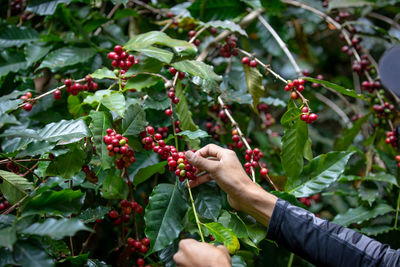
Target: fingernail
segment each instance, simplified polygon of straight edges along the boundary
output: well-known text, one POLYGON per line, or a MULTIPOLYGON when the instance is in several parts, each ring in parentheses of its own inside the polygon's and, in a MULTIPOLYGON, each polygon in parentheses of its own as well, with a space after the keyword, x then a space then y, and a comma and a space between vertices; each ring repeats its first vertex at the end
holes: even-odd
POLYGON ((193 152, 189 150, 190 151, 188 151, 185 153, 185 157, 189 160, 193 159, 194 155, 194 153, 193 152))

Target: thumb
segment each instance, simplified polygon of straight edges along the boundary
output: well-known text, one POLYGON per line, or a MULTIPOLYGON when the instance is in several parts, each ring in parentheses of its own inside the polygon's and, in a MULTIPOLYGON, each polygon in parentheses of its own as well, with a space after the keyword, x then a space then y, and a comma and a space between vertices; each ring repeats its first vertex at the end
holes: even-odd
POLYGON ((224 253, 228 255, 229 255, 229 250, 223 245, 218 245, 216 248, 220 250, 224 253))
POLYGON ((204 158, 200 155, 198 153, 194 153, 191 151, 187 151, 185 154, 185 156, 189 163, 199 169, 202 170, 209 172, 210 172, 216 168, 218 163, 215 161, 204 158))

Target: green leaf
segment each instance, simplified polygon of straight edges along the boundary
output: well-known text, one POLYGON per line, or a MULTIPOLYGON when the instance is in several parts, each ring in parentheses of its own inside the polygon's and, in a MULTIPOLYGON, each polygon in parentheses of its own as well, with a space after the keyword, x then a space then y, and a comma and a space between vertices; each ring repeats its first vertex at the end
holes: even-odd
POLYGON ((86 125, 83 120, 79 119, 80 120, 61 120, 61 121, 48 124, 41 130, 37 133, 41 140, 44 140, 50 142, 59 142, 59 144, 67 144, 76 142, 82 139, 82 138, 87 137, 90 135, 89 131, 86 125))
POLYGON ((248 238, 248 233, 246 227, 246 226, 239 216, 235 213, 232 213, 225 210, 223 210, 221 215, 218 219, 218 223, 221 223, 223 226, 232 230, 238 238, 248 238))
POLYGON ((167 97, 166 97, 162 99, 156 99, 149 96, 149 97, 146 98, 144 102, 144 109, 150 109, 163 110, 163 111, 168 108, 169 108, 170 104, 170 99, 167 97))
POLYGON ((29 198, 24 206, 22 212, 23 216, 27 216, 35 214, 45 215, 59 215, 68 216, 72 214, 78 214, 83 204, 86 195, 79 190, 75 191, 71 189, 64 189, 59 191, 48 190, 29 198))
POLYGON ((14 258, 18 266, 28 267, 54 266, 55 260, 47 254, 45 250, 38 244, 32 240, 26 241, 28 240, 20 240, 14 247, 14 258))
POLYGON ((173 63, 172 65, 175 69, 179 70, 179 71, 188 73, 193 76, 197 76, 203 79, 220 81, 221 77, 216 74, 213 69, 213 66, 207 64, 203 62, 194 60, 183 60, 173 63))
POLYGON ((167 161, 163 161, 153 165, 142 168, 135 174, 133 181, 134 186, 136 186, 139 184, 144 182, 145 181, 153 175, 157 173, 163 174, 165 171, 165 166, 167 165, 167 161))
POLYGON ((381 203, 376 206, 371 209, 372 208, 367 208, 363 206, 359 206, 359 207, 353 209, 349 209, 349 210, 342 214, 338 214, 333 220, 332 222, 338 224, 342 225, 346 227, 353 223, 361 224, 363 222, 374 218, 381 215, 394 211, 394 209, 390 206, 386 204, 382 203, 381 203))
POLYGON ((89 223, 94 222, 98 219, 103 219, 106 214, 111 210, 111 207, 99 206, 95 207, 97 208, 89 208, 79 213, 80 214, 76 217, 84 223, 89 223))
POLYGON ((42 46, 35 43, 25 46, 24 51, 25 56, 28 63, 30 65, 38 61, 48 54, 51 49, 51 46, 42 46))
POLYGON ((262 6, 260 2, 260 0, 240 0, 243 2, 250 6, 250 7, 254 9, 258 9, 262 8, 262 6))
POLYGON ((285 200, 294 205, 295 205, 299 206, 299 202, 300 203, 295 196, 286 192, 282 191, 270 191, 270 193, 276 196, 281 199, 285 200))
POLYGON ((237 255, 233 255, 231 258, 231 263, 232 267, 246 267, 247 265, 243 258, 242 257, 237 255))
POLYGON ((243 64, 243 68, 245 73, 246 81, 249 93, 252 95, 253 99, 253 109, 258 112, 257 110, 257 106, 259 102, 260 97, 264 94, 264 87, 262 83, 263 76, 261 74, 258 70, 257 68, 252 68, 249 66, 245 64, 243 64))
POLYGON ((53 239, 59 240, 67 236, 73 236, 76 232, 81 231, 93 231, 87 227, 79 220, 75 218, 69 219, 65 218, 60 220, 57 220, 53 218, 49 218, 42 223, 35 223, 25 229, 21 231, 21 233, 33 235, 48 236, 53 239))
POLYGON ((125 199, 128 194, 129 190, 128 186, 123 178, 120 177, 119 172, 115 172, 115 170, 110 170, 106 178, 103 183, 101 190, 102 194, 102 197, 106 199, 125 199))
POLYGON ((196 210, 199 216, 207 219, 211 219, 215 221, 217 220, 221 210, 222 202, 217 185, 214 183, 206 183, 193 189, 193 196, 195 203, 196 210))
POLYGON ((156 164, 159 163, 159 159, 157 154, 152 152, 153 151, 142 151, 135 153, 136 162, 130 166, 129 171, 129 175, 133 177, 137 174, 139 170, 156 164))
POLYGON ((189 109, 185 94, 180 81, 178 81, 175 88, 176 92, 175 91, 176 96, 180 99, 179 103, 176 106, 176 113, 180 122, 180 127, 183 131, 188 130, 194 132, 198 129, 198 126, 193 122, 192 118, 192 114, 190 110, 189 109))
POLYGON ((247 33, 241 27, 241 26, 229 20, 223 20, 225 21, 218 20, 214 20, 216 21, 210 21, 204 24, 203 27, 212 27, 217 28, 224 29, 228 30, 232 32, 236 32, 242 35, 247 37, 247 33))
POLYGON ((193 140, 204 138, 209 136, 207 132, 200 129, 199 129, 195 131, 191 131, 187 130, 176 134, 179 136, 185 136, 190 139, 193 140))
POLYGON ((29 66, 28 65, 23 54, 15 54, 17 53, 12 54, 6 51, 2 51, 4 52, 1 52, 0 67, 0 77, 1 77, 11 72, 17 72, 21 70, 25 69, 29 66))
POLYGON ((371 236, 376 236, 380 234, 386 233, 392 230, 394 230, 392 226, 388 225, 374 225, 372 226, 364 227, 360 229, 360 232, 366 235, 371 236))
POLYGON ((163 67, 163 63, 156 59, 149 57, 147 58, 146 58, 138 64, 134 64, 124 75, 124 77, 130 77, 136 74, 142 73, 144 72, 155 73, 159 73, 163 67))
POLYGON ((372 113, 370 112, 361 118, 356 121, 351 129, 345 129, 342 133, 340 138, 336 139, 334 145, 334 149, 339 151, 346 150, 348 149, 353 142, 355 138, 359 133, 361 130, 363 125, 367 122, 369 117, 372 113))
POLYGON ((97 259, 88 259, 87 263, 86 264, 87 267, 108 267, 111 265, 107 265, 104 261, 101 261, 97 259))
POLYGON ((256 244, 260 243, 261 241, 265 239, 267 232, 267 228, 261 224, 257 222, 254 218, 248 215, 244 214, 239 214, 240 217, 244 223, 247 229, 248 234, 251 240, 256 244))
POLYGON ((4 196, 11 204, 15 204, 16 203, 21 199, 28 194, 27 191, 29 191, 33 190, 33 184, 30 182, 25 178, 15 174, 11 172, 3 171, 5 170, 0 170, 0 177, 2 181, 2 183, 0 183, 0 190, 4 196))
POLYGON ((364 96, 360 94, 357 94, 354 90, 345 88, 336 84, 326 81, 308 77, 301 78, 311 82, 321 84, 338 92, 344 95, 365 100, 364 96))
POLYGON ((155 252, 167 247, 178 237, 183 228, 182 221, 188 207, 178 188, 178 184, 173 185, 169 184, 159 184, 154 188, 150 197, 148 206, 146 207, 145 216, 146 227, 145 232, 146 236, 150 238, 151 242, 151 252, 155 252))
POLYGON ((125 7, 129 1, 130 0, 111 0, 115 5, 120 3, 124 5, 125 7))
POLYGON ((330 0, 328 8, 329 10, 337 8, 342 8, 361 7, 365 7, 369 5, 374 5, 376 4, 372 1, 353 0, 330 0))
POLYGON ((297 197, 307 197, 318 193, 327 188, 335 182, 336 182, 339 177, 343 173, 348 161, 355 152, 338 152, 334 151, 326 154, 322 154, 312 160, 304 169, 302 176, 308 177, 308 180, 304 183, 290 190, 289 192, 297 197))
POLYGON ((117 78, 113 71, 108 69, 109 68, 104 67, 100 69, 97 69, 94 73, 90 74, 91 77, 95 79, 106 79, 104 78, 113 79, 117 79, 117 78))
POLYGON ((108 154, 107 145, 104 143, 103 138, 107 133, 106 130, 109 128, 113 128, 112 119, 109 113, 97 111, 92 110, 89 115, 92 119, 89 125, 89 129, 91 130, 93 137, 94 144, 96 148, 96 152, 99 156, 101 161, 101 168, 105 170, 111 168, 113 162, 112 158, 108 154))
POLYGON ((122 122, 123 136, 134 136, 138 134, 144 130, 147 124, 146 119, 146 115, 142 107, 138 104, 131 104, 127 109, 124 115, 122 122))
POLYGON ((151 46, 148 47, 142 47, 144 48, 137 47, 134 49, 132 49, 139 53, 140 53, 152 58, 157 59, 161 61, 166 63, 170 63, 172 60, 174 55, 172 52, 159 48, 151 46))
POLYGON ((27 43, 33 42, 39 38, 39 34, 33 29, 24 27, 17 27, 12 25, 8 25, 7 28, 0 33, 0 47, 5 48, 14 46, 18 46, 19 47, 27 43))
POLYGON ((119 92, 115 92, 103 98, 102 99, 101 101, 103 105, 109 109, 109 110, 114 111, 120 116, 123 117, 126 109, 126 103, 125 98, 123 94, 119 92))
POLYGON ((58 4, 63 3, 68 4, 72 1, 70 0, 30 0, 26 10, 27 11, 40 15, 53 15, 56 9, 58 4))
POLYGON ((364 181, 369 181, 384 182, 398 186, 398 183, 396 177, 388 173, 382 172, 378 173, 369 173, 367 176, 363 177, 351 175, 345 175, 341 176, 339 180, 340 182, 344 182, 359 181, 359 180, 364 181))
POLYGON ((50 152, 55 146, 55 144, 44 141, 40 141, 36 142, 32 142, 30 143, 19 152, 16 157, 21 158, 28 156, 34 156, 46 153, 46 152, 50 152))
POLYGON ((280 107, 286 107, 286 103, 280 99, 279 98, 267 97, 262 97, 259 99, 260 103, 265 103, 271 106, 280 107))
POLYGON ((0 237, 1 235, 0 242, 0 247, 6 247, 10 249, 12 249, 13 246, 17 240, 16 231, 14 224, 13 226, 3 227, 5 228, 0 228, 0 237))
POLYGON ((135 90, 140 91, 144 88, 147 88, 155 85, 162 80, 160 77, 152 76, 154 75, 143 74, 139 74, 129 79, 127 83, 126 83, 124 87, 124 91, 130 89, 137 89, 135 90))
POLYGON ((240 249, 240 244, 238 239, 235 234, 231 229, 227 228, 226 228, 220 223, 213 222, 209 223, 203 224, 214 238, 215 238, 215 241, 223 243, 230 253, 230 254, 234 254, 236 251, 240 249))
POLYGON ((60 69, 65 67, 74 65, 78 63, 82 63, 86 62, 95 55, 95 50, 88 48, 69 47, 65 47, 54 51, 48 54, 42 62, 38 69, 46 68, 50 68, 52 71, 56 71, 60 69))
POLYGON ((298 178, 302 171, 304 162, 303 159, 305 146, 306 146, 308 138, 308 129, 307 124, 299 119, 298 118, 294 125, 290 128, 285 128, 284 135, 282 138, 282 144, 281 161, 282 167, 288 177, 289 183, 291 183, 298 178))
POLYGON ((71 178, 77 173, 81 170, 81 168, 84 163, 86 156, 85 151, 81 144, 78 144, 73 146, 69 152, 59 156, 54 159, 49 166, 46 171, 46 175, 50 176, 54 176, 58 175, 64 178, 71 178))
POLYGON ((188 9, 193 17, 200 19, 202 21, 207 21, 220 19, 222 20, 227 19, 231 19, 241 15, 246 8, 245 4, 238 0, 224 0, 214 1, 200 0, 196 0, 188 9))
POLYGON ((305 144, 304 148, 303 155, 306 160, 311 161, 313 159, 312 146, 312 142, 311 138, 308 138, 305 144))
POLYGON ((261 1, 261 5, 263 6, 267 13, 268 14, 279 14, 284 11, 285 7, 285 6, 281 0, 259 0, 261 1))
POLYGON ((132 38, 125 44, 124 48, 129 51, 133 50, 138 51, 144 48, 154 47, 152 45, 159 45, 166 46, 172 48, 175 53, 185 56, 194 57, 198 49, 192 44, 186 41, 179 40, 171 38, 166 34, 162 32, 156 31, 151 31, 149 32, 137 35, 132 38))

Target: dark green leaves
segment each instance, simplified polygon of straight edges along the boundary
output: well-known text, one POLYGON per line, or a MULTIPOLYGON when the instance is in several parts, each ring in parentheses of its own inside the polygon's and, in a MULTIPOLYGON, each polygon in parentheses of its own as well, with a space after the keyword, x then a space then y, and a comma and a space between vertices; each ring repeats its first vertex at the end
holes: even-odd
POLYGON ((362 125, 367 122, 369 117, 372 113, 368 113, 361 118, 356 121, 351 129, 348 129, 344 130, 342 136, 335 141, 334 148, 336 150, 347 150, 351 144, 352 144, 355 138, 358 134, 362 128, 362 125))
POLYGON ((117 79, 117 78, 113 71, 108 69, 105 67, 104 67, 100 69, 97 69, 94 73, 90 74, 91 77, 97 79, 102 79, 106 78, 111 79, 117 79))
POLYGON ((70 0, 31 0, 28 5, 26 9, 26 11, 27 11, 40 15, 52 15, 55 11, 59 3, 64 3, 68 4, 72 1, 70 0))
POLYGON ((321 84, 334 90, 344 95, 351 96, 349 97, 359 98, 364 100, 364 96, 362 95, 357 94, 354 90, 345 88, 336 84, 326 81, 308 77, 303 77, 303 79, 304 79, 311 82, 321 84))
POLYGON ((236 0, 225 0, 213 1, 201 0, 197 0, 188 8, 192 16, 201 20, 206 21, 219 19, 223 20, 224 19, 228 19, 233 18, 242 14, 246 7, 245 4, 240 1, 236 0))
POLYGON ((218 217, 221 210, 222 204, 221 198, 219 192, 217 185, 214 183, 206 183, 192 190, 193 192, 193 196, 195 203, 196 210, 199 216, 207 219, 211 219, 216 221, 218 217))
POLYGON ((214 238, 218 242, 219 242, 223 243, 226 248, 227 246, 227 248, 231 254, 233 254, 238 250, 240 249, 240 244, 238 239, 232 230, 228 228, 225 228, 222 224, 214 222, 210 223, 203 224, 214 238))
POLYGON ((81 144, 76 144, 71 147, 70 151, 65 154, 59 156, 54 159, 49 166, 46 171, 46 175, 52 175, 54 176, 59 175, 64 178, 72 178, 76 173, 80 171, 86 157, 86 153, 81 144))
POLYGON ((10 55, 11 54, 6 51, 1 52, 0 65, 0 77, 7 74, 11 72, 17 72, 22 69, 26 69, 28 67, 24 55, 20 54, 16 54, 10 55))
POLYGON ((11 172, 0 170, 0 178, 2 181, 2 183, 0 183, 0 190, 4 196, 11 204, 15 204, 17 202, 22 198, 27 195, 28 191, 34 190, 33 189, 33 184, 30 182, 25 178, 15 174, 11 172))
POLYGON ((116 93, 111 93, 111 94, 103 98, 102 97, 101 103, 110 110, 116 112, 119 116, 123 117, 126 109, 126 103, 125 98, 123 94, 119 92, 114 92, 116 93))
POLYGON ((85 195, 79 190, 75 191, 71 189, 64 189, 60 191, 46 191, 34 196, 28 200, 26 204, 23 208, 23 215, 26 216, 34 214, 49 215, 61 215, 66 216, 78 213, 82 206, 84 201, 85 195))
POLYGON ((358 207, 353 209, 349 209, 348 211, 343 214, 339 214, 334 218, 333 222, 340 225, 347 226, 353 223, 355 223, 359 224, 363 222, 374 218, 380 215, 382 215, 395 210, 390 206, 386 204, 382 203, 380 204, 379 204, 373 208, 367 208, 363 206, 358 207))
POLYGON ((145 230, 146 236, 150 238, 151 242, 151 251, 154 252, 158 251, 168 246, 176 239, 183 228, 182 219, 187 209, 187 205, 185 201, 182 197, 177 184, 173 185, 169 184, 159 184, 154 189, 149 199, 149 203, 146 209, 145 214, 146 228, 145 230))
POLYGON ((44 236, 48 236, 53 239, 57 240, 61 239, 66 236, 73 236, 77 232, 82 230, 87 231, 91 231, 91 229, 86 227, 81 221, 75 218, 71 219, 64 219, 58 220, 50 218, 41 223, 35 223, 31 225, 27 228, 21 231, 22 233, 26 234, 44 236))
POLYGON ((7 47, 18 46, 18 47, 24 44, 32 42, 38 39, 39 38, 39 34, 34 30, 30 28, 22 27, 18 27, 10 25, 5 29, 5 30, 0 33, 0 47, 5 48, 7 47))
POLYGON ((296 187, 288 192, 298 197, 307 197, 315 194, 320 192, 334 183, 340 176, 344 171, 346 165, 349 159, 353 154, 355 152, 329 152, 329 153, 320 155, 312 160, 304 169, 302 176, 307 177, 309 179, 304 183, 296 187))
POLYGON ((133 184, 136 186, 141 183, 145 181, 153 175, 157 173, 163 174, 165 171, 165 166, 167 165, 167 161, 163 161, 140 169, 135 175, 133 180, 133 184))
POLYGON ((47 266, 54 266, 55 260, 49 256, 46 252, 38 243, 39 242, 34 242, 30 240, 21 240, 15 245, 13 255, 17 265, 25 266, 30 266, 34 267, 47 266))
POLYGON ((39 67, 39 69, 44 68, 50 68, 52 71, 56 71, 64 67, 71 66, 80 63, 87 62, 91 57, 95 55, 95 51, 93 49, 89 48, 68 47, 64 47, 54 51, 47 55, 39 67))
POLYGON ((243 68, 245 73, 246 80, 249 93, 252 95, 253 99, 253 108, 256 112, 257 110, 257 106, 259 102, 260 97, 264 94, 264 88, 262 84, 262 79, 263 77, 257 68, 252 68, 245 64, 243 64, 243 68))
POLYGON ((216 74, 215 73, 212 66, 204 63, 204 62, 193 60, 181 60, 183 61, 176 62, 172 64, 173 67, 178 70, 182 72, 185 72, 190 74, 193 76, 197 76, 203 79, 216 80, 221 80, 221 77, 216 74))
POLYGON ((180 100, 178 104, 176 106, 176 112, 178 117, 180 121, 180 128, 183 130, 188 130, 193 132, 197 130, 198 126, 193 122, 192 118, 192 114, 190 110, 189 109, 185 94, 181 84, 178 80, 175 90, 176 90, 175 94, 180 100))
POLYGON ((232 32, 236 32, 242 35, 247 37, 247 33, 241 28, 241 26, 229 20, 222 21, 218 20, 214 20, 216 21, 210 21, 203 25, 205 27, 211 27, 224 29, 228 30, 232 32))
POLYGON ((16 231, 14 223, 15 219, 15 215, 0 215, 0 237, 1 235, 0 242, 0 247, 7 247, 11 250, 13 245, 17 240, 16 231))
POLYGON ((199 129, 195 131, 189 131, 187 130, 176 134, 180 136, 185 136, 190 139, 193 140, 199 139, 200 138, 204 138, 209 136, 208 133, 200 129, 199 129))
POLYGON ((95 208, 90 208, 85 210, 81 212, 77 218, 81 220, 84 223, 90 223, 95 221, 98 219, 103 219, 106 214, 111 210, 111 207, 99 206, 95 208))
POLYGON ((103 198, 108 199, 125 199, 128 194, 129 190, 129 189, 124 179, 120 177, 120 173, 115 171, 116 170, 111 169, 109 171, 101 189, 102 194, 103 198))
POLYGON ((64 120, 54 123, 47 124, 43 129, 38 132, 38 136, 43 140, 50 142, 59 142, 63 144, 73 143, 85 137, 89 136, 89 132, 87 127, 83 120, 71 120, 69 121, 64 120))
POLYGON ((133 104, 128 107, 126 111, 123 119, 122 122, 123 135, 126 136, 134 136, 138 134, 144 130, 147 124, 146 119, 146 115, 142 107, 138 104, 133 104))

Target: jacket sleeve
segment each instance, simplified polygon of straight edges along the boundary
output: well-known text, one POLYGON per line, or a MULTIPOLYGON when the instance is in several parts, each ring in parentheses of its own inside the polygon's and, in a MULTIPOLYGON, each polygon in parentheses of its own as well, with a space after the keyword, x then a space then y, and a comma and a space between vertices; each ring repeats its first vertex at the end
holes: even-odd
POLYGON ((319 218, 306 210, 295 206, 281 199, 278 199, 270 221, 267 234, 267 238, 273 240, 299 256, 318 266, 338 266, 342 267, 371 266, 400 266, 400 250, 391 249, 388 245, 379 242, 355 231, 319 218))

